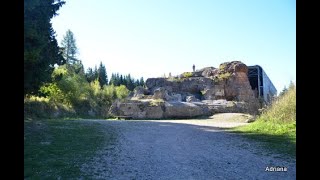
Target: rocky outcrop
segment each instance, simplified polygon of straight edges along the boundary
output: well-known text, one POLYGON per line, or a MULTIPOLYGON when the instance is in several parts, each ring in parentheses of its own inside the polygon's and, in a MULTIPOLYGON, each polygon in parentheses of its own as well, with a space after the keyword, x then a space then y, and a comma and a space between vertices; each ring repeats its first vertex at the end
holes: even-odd
POLYGON ((210 116, 211 114, 211 112, 209 110, 209 108, 202 107, 198 105, 192 103, 184 102, 165 102, 164 107, 164 118, 191 118, 205 116, 210 116))
POLYGON ((187 94, 193 94, 197 96, 201 95, 201 90, 202 90, 207 87, 212 87, 214 86, 214 82, 213 80, 209 78, 199 77, 192 77, 188 78, 177 79, 159 78, 150 78, 146 80, 146 86, 150 92, 154 93, 156 89, 160 87, 166 90, 170 96, 173 93, 182 95, 184 100, 187 94))
POLYGON ((124 103, 114 103, 111 107, 109 113, 115 116, 127 116, 131 117, 135 119, 152 119, 175 118, 192 118, 202 116, 209 116, 212 114, 209 109, 210 108, 200 106, 192 103, 185 102, 171 101, 172 102, 154 100, 150 101, 133 101, 131 100, 124 103))
POLYGON ((160 88, 155 89, 153 93, 154 94, 152 98, 155 99, 159 99, 168 100, 169 98, 169 97, 168 93, 166 89, 162 87, 158 87, 160 88))
POLYGON ((142 119, 144 118, 148 119, 175 118, 188 118, 206 115, 211 115, 220 112, 237 112, 257 114, 259 108, 259 104, 258 100, 255 96, 247 76, 248 71, 248 67, 240 61, 233 61, 220 64, 219 68, 207 67, 194 72, 186 72, 175 77, 165 78, 148 78, 145 84, 147 88, 137 87, 132 95, 127 102, 119 103, 111 107, 110 112, 116 115, 130 116, 134 118, 142 119))

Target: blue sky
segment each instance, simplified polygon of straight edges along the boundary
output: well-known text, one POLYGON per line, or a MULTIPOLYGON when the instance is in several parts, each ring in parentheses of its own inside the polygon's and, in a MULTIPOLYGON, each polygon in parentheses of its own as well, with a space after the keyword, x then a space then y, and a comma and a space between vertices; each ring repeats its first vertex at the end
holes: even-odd
POLYGON ((210 66, 219 67, 219 64, 228 61, 239 60, 248 65, 261 65, 279 92, 292 81, 296 81, 296 0, 133 0, 66 0, 66 4, 58 11, 59 15, 53 18, 52 22, 59 45, 68 28, 74 33, 79 51, 78 58, 82 60, 85 68, 98 66, 100 61, 105 64, 109 78, 111 73, 130 74, 135 78, 161 77, 165 73, 175 75, 188 71, 192 71, 192 65, 195 64, 197 69, 210 66))

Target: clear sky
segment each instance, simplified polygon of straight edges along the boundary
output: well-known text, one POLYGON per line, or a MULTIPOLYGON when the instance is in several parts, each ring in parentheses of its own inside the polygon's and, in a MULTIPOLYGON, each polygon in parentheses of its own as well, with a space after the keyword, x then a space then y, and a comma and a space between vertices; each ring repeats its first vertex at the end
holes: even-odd
POLYGON ((247 65, 261 65, 279 92, 292 81, 296 82, 296 0, 290 0, 90 0, 66 0, 66 4, 58 11, 59 15, 53 18, 52 22, 59 45, 68 28, 74 33, 79 51, 78 58, 82 60, 85 68, 98 66, 101 60, 106 67, 109 78, 111 73, 130 74, 135 78, 159 77, 170 72, 175 75, 192 70, 193 63, 199 69, 210 66, 219 67, 220 63, 236 60, 240 60, 247 65))

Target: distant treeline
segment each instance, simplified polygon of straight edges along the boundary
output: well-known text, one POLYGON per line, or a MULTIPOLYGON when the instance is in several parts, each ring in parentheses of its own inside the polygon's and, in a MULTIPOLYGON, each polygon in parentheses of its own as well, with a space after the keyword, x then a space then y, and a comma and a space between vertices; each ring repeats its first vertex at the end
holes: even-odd
POLYGON ((132 78, 130 74, 126 75, 124 75, 117 73, 112 73, 110 80, 108 82, 108 78, 105 66, 100 62, 99 68, 96 67, 93 69, 89 67, 85 73, 87 80, 89 83, 97 79, 99 80, 101 87, 104 85, 111 85, 118 86, 122 85, 126 86, 128 90, 133 91, 134 88, 138 86, 144 86, 145 83, 143 77, 139 78, 141 79, 136 79, 132 78))

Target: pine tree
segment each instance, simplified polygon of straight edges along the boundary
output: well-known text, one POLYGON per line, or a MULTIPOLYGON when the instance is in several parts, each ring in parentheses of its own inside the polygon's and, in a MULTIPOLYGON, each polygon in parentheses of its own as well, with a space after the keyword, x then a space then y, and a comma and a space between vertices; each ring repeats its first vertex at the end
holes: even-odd
POLYGON ((109 85, 114 85, 115 77, 114 73, 112 73, 109 83, 109 85))
POLYGON ((93 76, 94 80, 98 79, 98 70, 96 65, 93 72, 93 76))
POLYGON ((93 81, 94 81, 94 74, 92 68, 89 67, 87 70, 86 74, 86 78, 89 83, 93 81))
POLYGON ((118 72, 116 75, 116 77, 115 86, 119 86, 121 83, 120 76, 118 72))
POLYGON ((108 84, 108 81, 106 69, 104 65, 102 63, 101 61, 98 69, 98 79, 101 87, 103 87, 103 86, 108 84))
POLYGON ((142 76, 140 79, 140 84, 139 85, 143 87, 145 85, 144 78, 142 76))
POLYGON ((123 75, 120 75, 119 81, 119 85, 124 85, 123 82, 124 84, 124 80, 123 75))
POLYGON ((63 51, 63 56, 68 64, 75 64, 79 62, 79 61, 76 57, 77 52, 78 54, 78 49, 76 45, 76 40, 73 33, 70 29, 68 29, 61 43, 61 44, 63 51))
POLYGON ((38 93, 39 88, 42 84, 51 80, 51 73, 53 72, 55 64, 61 65, 65 63, 60 51, 55 37, 55 33, 52 27, 51 20, 54 16, 56 16, 59 9, 65 2, 61 0, 48 0, 44 1, 36 0, 25 0, 24 3, 24 94, 34 94, 38 93))
POLYGON ((129 73, 126 78, 126 84, 125 84, 128 90, 132 91, 134 88, 134 82, 133 84, 134 81, 131 77, 131 75, 129 73))
POLYGON ((138 78, 136 81, 135 79, 134 86, 135 87, 140 86, 140 82, 138 78))

